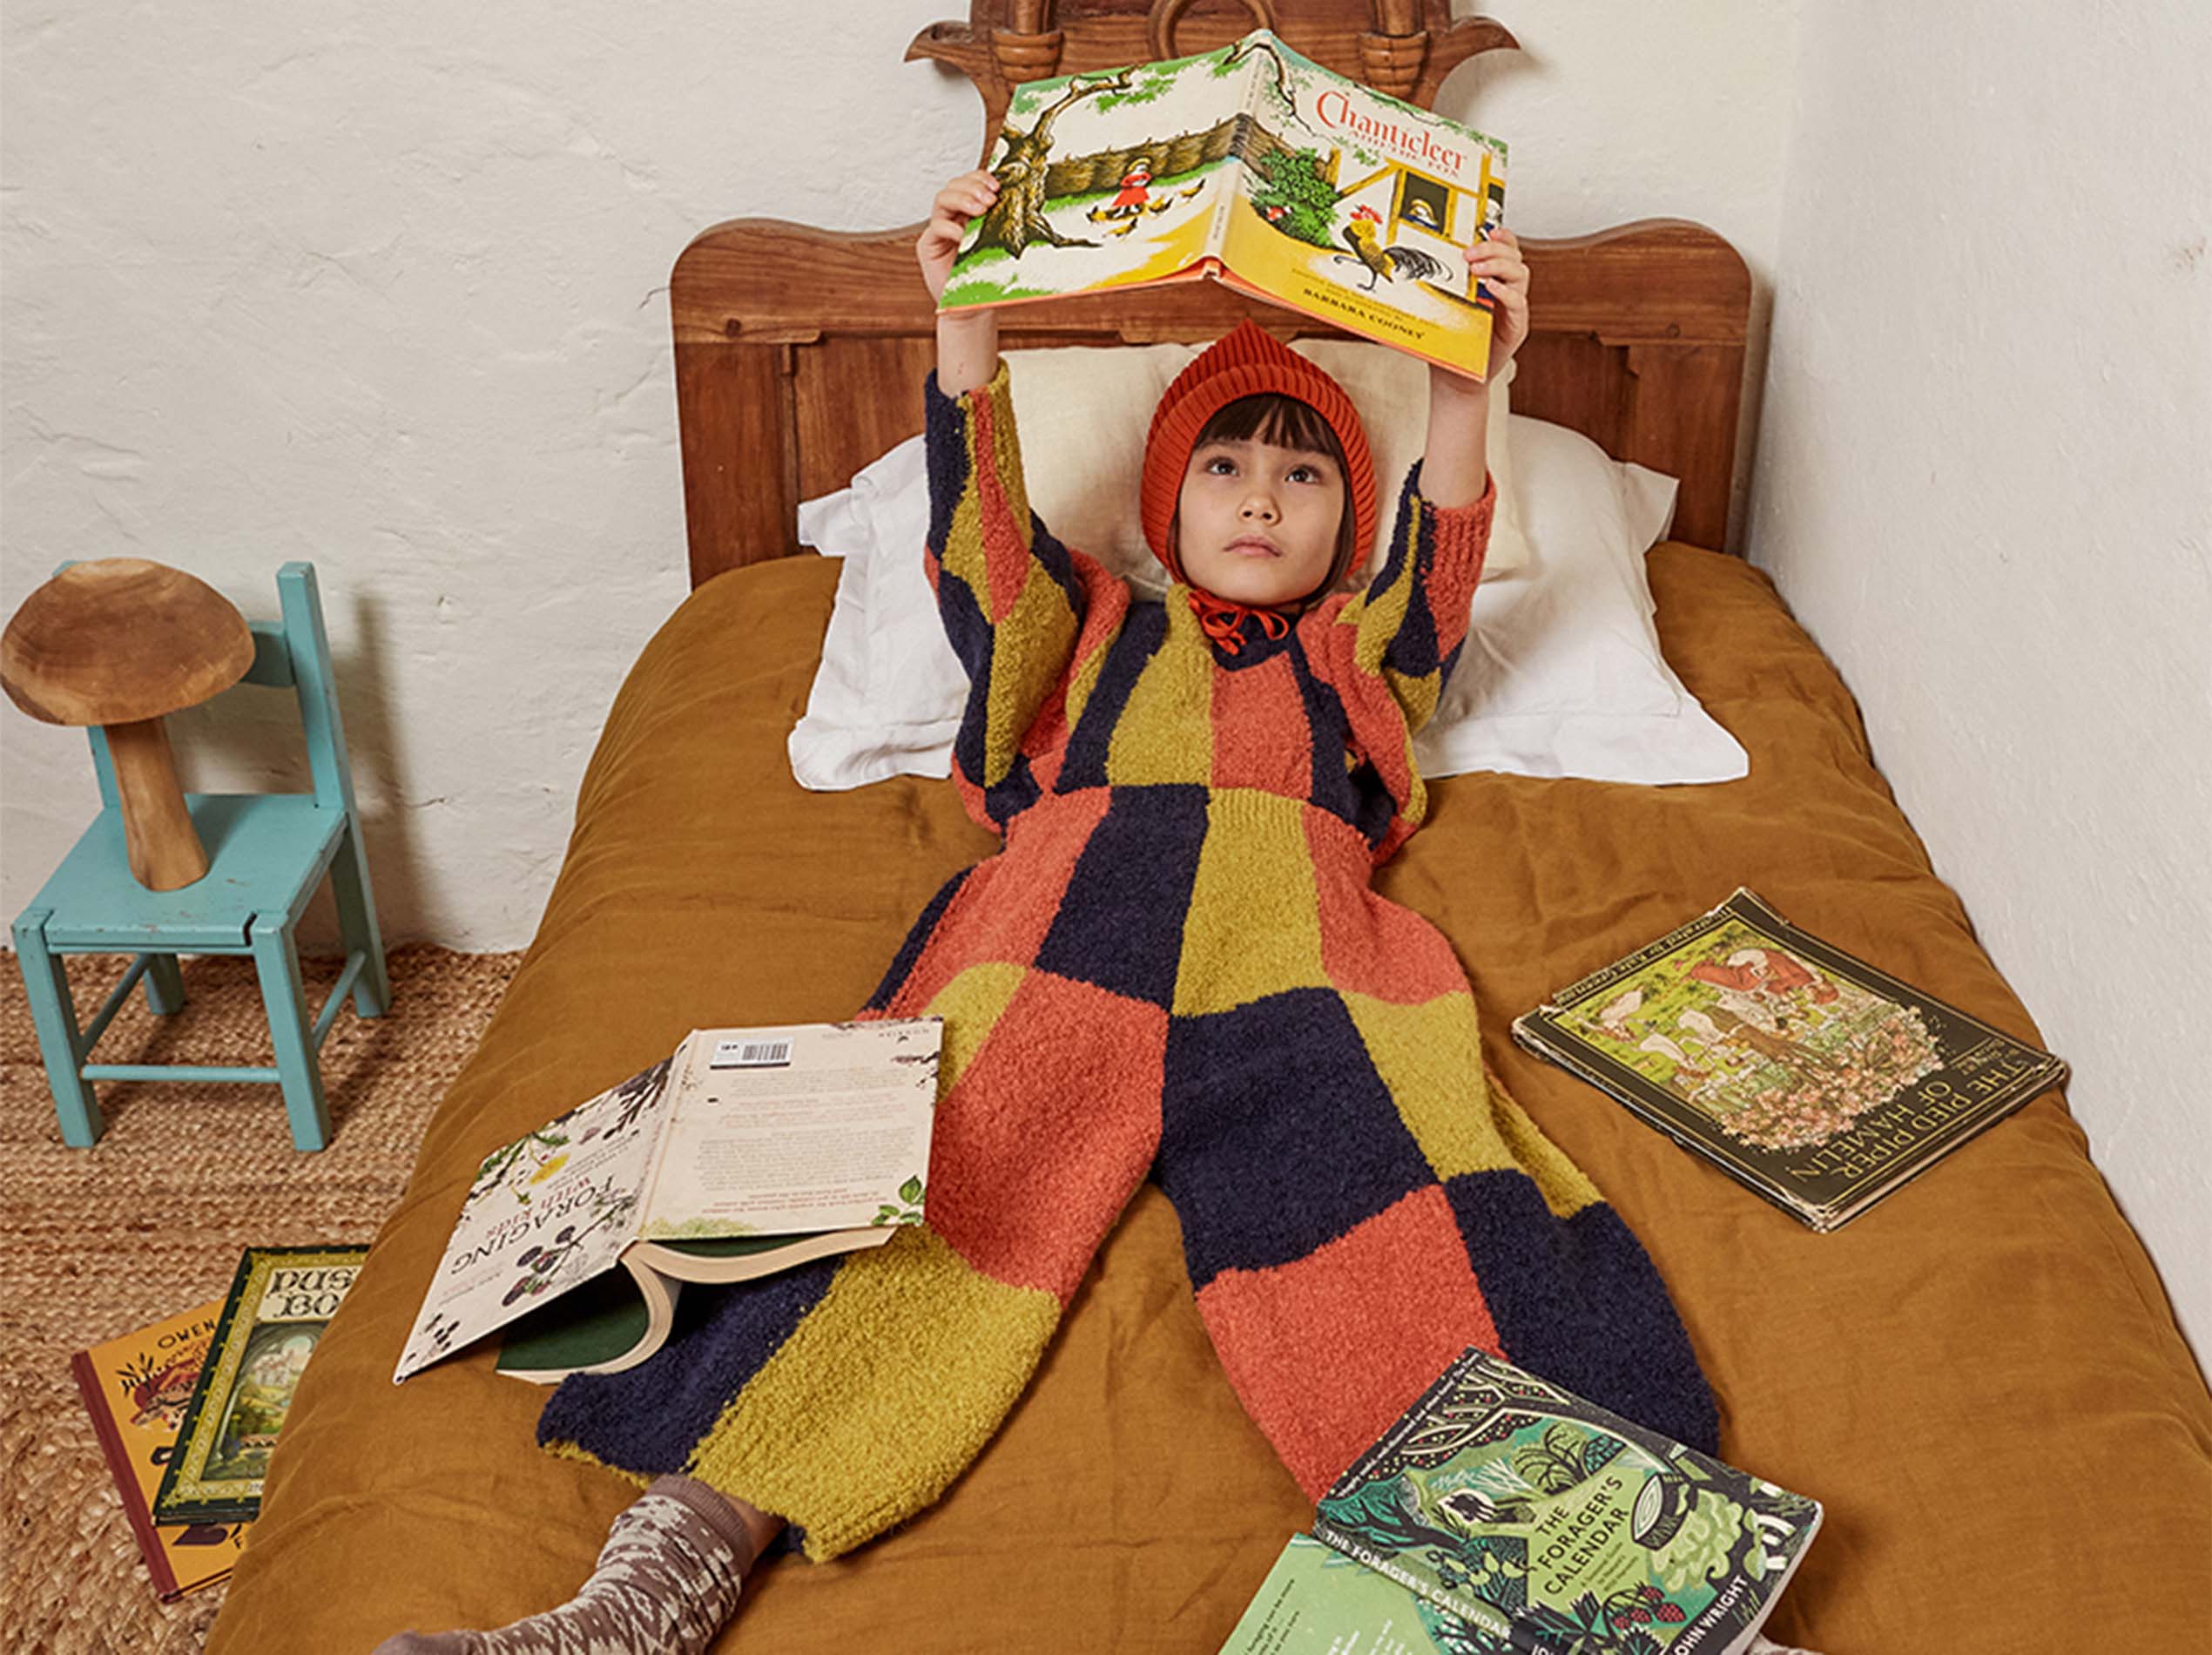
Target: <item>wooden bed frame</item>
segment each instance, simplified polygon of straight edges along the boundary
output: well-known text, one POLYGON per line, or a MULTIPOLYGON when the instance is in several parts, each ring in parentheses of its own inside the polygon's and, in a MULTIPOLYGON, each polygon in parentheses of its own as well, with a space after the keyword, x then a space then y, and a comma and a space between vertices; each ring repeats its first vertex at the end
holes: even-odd
MULTIPOLYGON (((934 309, 914 260, 920 227, 843 233, 779 220, 745 219, 718 224, 692 240, 673 267, 671 297, 691 582, 800 551, 793 532, 799 502, 845 486, 855 472, 922 428, 921 384, 934 363, 934 309)), ((1727 240, 1694 222, 1651 218, 1566 240, 1521 240, 1531 268, 1531 335, 1518 354, 1512 409, 1579 429, 1609 452, 1682 480, 1672 537, 1725 551, 1750 295, 1748 269, 1727 240)), ((935 23, 915 38, 907 56, 937 58, 968 73, 985 102, 987 158, 1015 83, 1214 49, 1262 24, 1313 60, 1427 108, 1451 69, 1476 52, 1518 44, 1502 26, 1484 17, 1449 20, 1447 0, 1244 0, 1191 17, 1191 0, 973 0, 968 23, 935 23)), ((1210 280, 1135 293, 1087 295, 1002 311, 1001 337, 1008 348, 1211 340, 1249 316, 1279 337, 1349 335, 1210 280)))

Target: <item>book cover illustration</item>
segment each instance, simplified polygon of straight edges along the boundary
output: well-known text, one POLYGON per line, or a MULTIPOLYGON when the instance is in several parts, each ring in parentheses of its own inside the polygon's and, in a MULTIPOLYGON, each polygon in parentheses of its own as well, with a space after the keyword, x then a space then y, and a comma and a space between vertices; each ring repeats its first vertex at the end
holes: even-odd
POLYGON ((1497 1646, 1490 1636, 1357 1560, 1306 1534, 1291 1537, 1218 1655, 1479 1655, 1497 1646))
POLYGON ((2066 1076, 2066 1064, 1916 990, 1791 925, 1750 890, 1740 888, 1717 908, 1565 990, 1511 1025, 1516 1041, 1615 1097, 1647 1121, 1818 1232, 1844 1224, 1968 1138, 2066 1076))
POLYGON ((1464 1620, 1456 1648, 1468 1655, 1716 1655, 1747 1645, 1809 1546, 1823 1515, 1817 1503, 1690 1449, 1470 1347, 1319 1501, 1314 1534, 1464 1620))
POLYGON ((583 1346, 561 1333, 571 1318, 539 1318, 536 1330, 559 1335, 549 1350, 606 1349, 625 1327, 637 1335, 618 1350, 648 1355, 673 1320, 673 1293, 664 1277, 687 1273, 664 1245, 716 1239, 809 1236, 921 1221, 943 1021, 927 1017, 692 1031, 672 1055, 485 1157, 395 1371, 395 1383, 624 1265, 634 1283, 604 1287, 585 1318, 597 1325, 583 1346))
POLYGON ((1480 377, 1487 369, 1493 301, 1469 276, 1461 251, 1502 220, 1506 152, 1504 144, 1345 78, 1298 54, 1264 28, 1211 53, 1022 84, 1015 89, 989 165, 1001 185, 998 202, 972 225, 940 305, 954 309, 1204 275, 1480 377))
POLYGON ((367 1257, 367 1247, 247 1248, 227 1295, 152 1508, 160 1523, 249 1520, 258 1514, 262 1482, 300 1381, 316 1345, 367 1257))
POLYGON ((71 1368, 129 1522, 160 1598, 165 1602, 227 1576, 234 1564, 247 1525, 238 1521, 155 1524, 151 1510, 221 1313, 223 1301, 217 1300, 72 1355, 71 1368))

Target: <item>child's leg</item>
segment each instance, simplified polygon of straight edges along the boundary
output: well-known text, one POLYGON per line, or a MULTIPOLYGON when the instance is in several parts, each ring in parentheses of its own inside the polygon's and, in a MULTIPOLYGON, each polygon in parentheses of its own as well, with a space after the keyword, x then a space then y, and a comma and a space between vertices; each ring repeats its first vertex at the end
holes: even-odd
POLYGON ((829 1559, 923 1510, 980 1454, 1027 1385, 1096 1251, 1148 1170, 1157 1144, 1165 1010, 1032 967, 993 962, 956 973, 921 1005, 894 999, 887 1015, 943 1015, 947 1038, 926 1196, 928 1222, 904 1227, 885 1246, 721 1291, 708 1320, 685 1328, 651 1360, 623 1374, 572 1376, 547 1403, 538 1430, 545 1445, 643 1474, 684 1470, 730 1496, 784 1517, 811 1559, 829 1559))
POLYGON ((615 1520, 591 1576, 568 1604, 496 1631, 399 1634, 379 1646, 374 1655, 700 1655, 732 1614, 745 1576, 782 1527, 781 1521, 731 1501, 693 1478, 664 1476, 615 1520))
POLYGON ((1303 1487, 1316 1496, 1470 1343, 1703 1450, 1715 1448, 1714 1405, 1662 1285, 1642 1248, 1588 1182, 1484 1073, 1472 995, 1462 986, 1410 1005, 1337 989, 1295 989, 1209 1015, 1176 1017, 1170 1035, 1159 1182, 1178 1211, 1197 1305, 1234 1389, 1303 1487))

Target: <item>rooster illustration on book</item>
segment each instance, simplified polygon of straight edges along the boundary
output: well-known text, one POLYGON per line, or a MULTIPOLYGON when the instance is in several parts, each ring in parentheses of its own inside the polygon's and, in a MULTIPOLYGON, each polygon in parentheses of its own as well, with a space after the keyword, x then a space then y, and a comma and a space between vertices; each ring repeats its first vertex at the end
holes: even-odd
POLYGON ((1377 278, 1394 281, 1404 276, 1422 281, 1433 281, 1448 274, 1446 264, 1429 253, 1411 246, 1380 246, 1379 233, 1379 216, 1372 206, 1363 205, 1354 208, 1352 218, 1342 232, 1342 238, 1352 250, 1352 254, 1334 253, 1332 262, 1355 260, 1371 273, 1362 291, 1373 292, 1377 278))

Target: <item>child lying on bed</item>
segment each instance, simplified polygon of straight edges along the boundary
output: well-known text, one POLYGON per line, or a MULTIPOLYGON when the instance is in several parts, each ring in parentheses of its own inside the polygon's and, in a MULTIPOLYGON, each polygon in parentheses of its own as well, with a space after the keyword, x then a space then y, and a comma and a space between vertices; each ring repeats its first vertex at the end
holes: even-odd
MULTIPOLYGON (((570 1378, 548 1402, 538 1431, 548 1448, 658 1481, 616 1521, 595 1574, 570 1604, 498 1631, 401 1636, 383 1652, 702 1651, 735 1607, 742 1577, 772 1541, 826 1560, 923 1510, 970 1463, 1023 1391, 1096 1249, 1143 1179, 1155 1177, 1177 1210, 1197 1305, 1236 1393, 1309 1496, 1316 1496, 1470 1341, 1704 1450, 1716 1446, 1714 1405, 1664 1289, 1641 1247, 1581 1174, 1484 1072, 1470 986, 1441 934, 1371 889, 1371 874, 1422 823, 1428 800, 1410 749, 1460 651, 1496 499, 1486 458, 1487 387, 1433 370, 1426 458, 1404 479, 1388 560, 1358 594, 1339 589, 1372 540, 1378 491, 1360 421, 1336 382, 1247 322, 1193 361, 1154 412, 1140 498, 1144 532, 1174 583, 1149 603, 1031 515, 993 313, 941 316, 937 368, 924 388, 933 510, 926 559, 945 625, 973 680, 954 753, 956 785, 972 817, 1004 835, 1001 851, 951 880, 922 913, 862 1016, 942 1015, 947 1030, 924 1224, 887 1245, 725 1291, 706 1318, 629 1373, 570 1378)), ((1502 368, 1527 334, 1527 268, 1507 230, 1464 253, 1500 302, 1492 363, 1502 368)), ((948 183, 916 248, 933 296, 995 182, 981 171, 948 183)))

